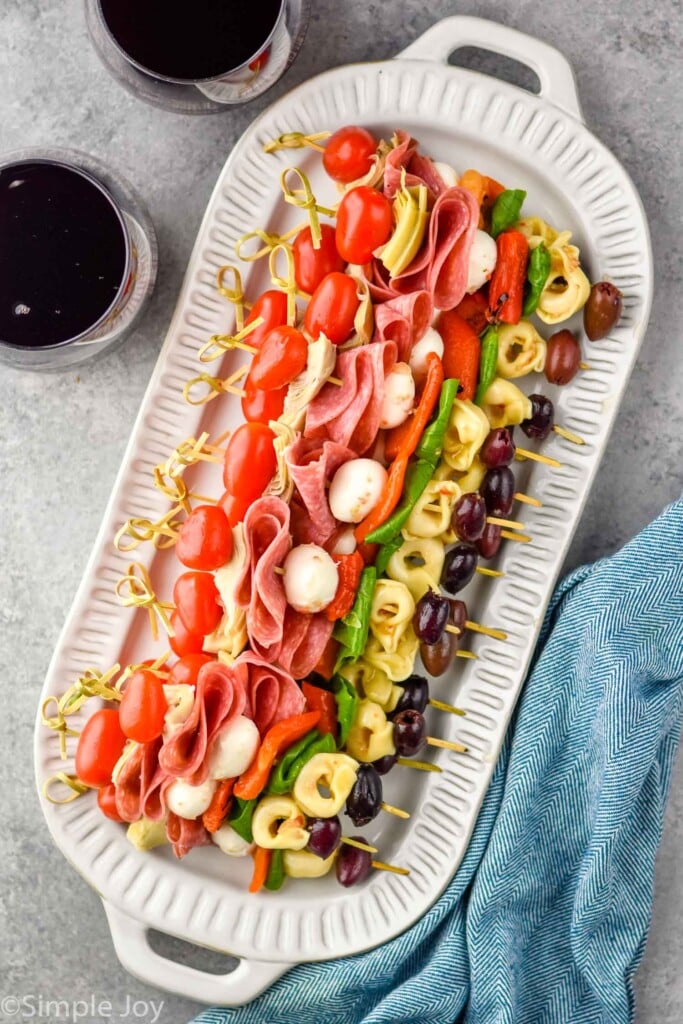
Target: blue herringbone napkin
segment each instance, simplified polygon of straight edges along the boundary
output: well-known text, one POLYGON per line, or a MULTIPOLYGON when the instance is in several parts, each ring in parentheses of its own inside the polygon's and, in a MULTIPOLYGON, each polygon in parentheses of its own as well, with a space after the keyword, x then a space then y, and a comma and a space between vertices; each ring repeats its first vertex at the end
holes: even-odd
POLYGON ((385 946, 356 957, 296 967, 252 1004, 238 1010, 208 1010, 197 1019, 204 1024, 450 1024, 458 1020, 471 1024, 624 1024, 634 1017, 632 978, 643 951, 651 910, 654 863, 681 721, 683 678, 683 501, 679 501, 616 555, 574 572, 557 588, 546 617, 534 664, 464 861, 444 895, 418 924, 385 946))

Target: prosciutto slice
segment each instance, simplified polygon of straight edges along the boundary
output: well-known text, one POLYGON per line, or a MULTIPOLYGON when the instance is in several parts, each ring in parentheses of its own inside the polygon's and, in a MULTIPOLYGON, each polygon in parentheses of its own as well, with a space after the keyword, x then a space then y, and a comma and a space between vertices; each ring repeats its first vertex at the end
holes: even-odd
POLYGON ((237 604, 247 610, 247 628, 250 642, 253 649, 269 660, 277 659, 283 636, 283 626, 287 605, 282 579, 274 571, 275 567, 281 565, 291 547, 290 524, 290 508, 284 501, 274 496, 264 496, 253 503, 246 513, 243 524, 247 555, 244 570, 236 582, 235 597, 237 604))
POLYGON ((212 841, 211 837, 204 826, 200 817, 192 820, 181 818, 174 813, 170 811, 166 824, 166 835, 173 848, 175 855, 179 859, 183 857, 195 847, 210 845, 212 841))
POLYGON ((231 720, 245 713, 247 699, 244 686, 230 667, 216 661, 204 664, 198 674, 194 704, 190 715, 180 728, 163 743, 158 758, 160 767, 168 776, 187 779, 192 785, 200 785, 208 776, 208 757, 218 731, 231 720))
POLYGON ((344 463, 356 456, 352 450, 327 439, 321 443, 315 439, 300 438, 288 448, 285 457, 290 476, 296 487, 300 496, 304 514, 297 518, 297 542, 302 543, 313 543, 323 546, 337 528, 337 522, 331 512, 325 486, 344 463))
POLYGON ((305 707, 305 700, 299 687, 292 675, 279 665, 273 664, 252 651, 247 651, 238 657, 231 668, 239 678, 246 691, 249 712, 262 736, 274 725, 280 721, 302 713, 305 707))
POLYGON ((475 198, 468 190, 456 186, 441 193, 432 210, 429 223, 427 238, 420 251, 407 269, 392 279, 391 286, 404 294, 426 289, 432 297, 434 305, 439 309, 451 309, 459 304, 466 292, 470 251, 478 225, 479 211, 475 198))
POLYGON ((433 314, 433 305, 429 292, 422 290, 406 295, 398 295, 375 307, 375 333, 373 341, 382 341, 391 340, 396 344, 399 361, 408 361, 413 346, 426 332, 431 322, 433 314))
POLYGON ((123 820, 130 823, 137 821, 143 816, 155 817, 147 812, 149 808, 158 813, 157 818, 164 816, 159 792, 166 775, 158 767, 158 757, 162 742, 160 738, 149 743, 138 745, 122 766, 115 785, 115 800, 118 813, 123 820))
POLYGON ((337 360, 337 373, 344 383, 341 387, 327 383, 308 407, 304 436, 315 438, 327 438, 362 455, 371 448, 379 429, 384 392, 384 379, 394 366, 397 356, 397 345, 388 340, 348 350, 340 353, 337 360))

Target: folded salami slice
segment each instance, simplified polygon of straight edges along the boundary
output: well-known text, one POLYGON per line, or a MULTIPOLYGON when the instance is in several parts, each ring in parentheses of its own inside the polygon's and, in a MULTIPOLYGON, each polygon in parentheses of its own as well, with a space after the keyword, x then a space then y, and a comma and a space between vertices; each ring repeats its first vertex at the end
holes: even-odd
POLYGON ((247 651, 240 655, 230 668, 239 676, 247 696, 247 707, 261 735, 281 720, 301 714, 305 707, 305 700, 299 687, 292 675, 279 665, 271 663, 252 651, 247 651))
POLYGON ((330 510, 326 488, 339 467, 356 456, 353 451, 332 441, 307 438, 300 438, 288 448, 285 456, 290 475, 301 499, 304 514, 297 523, 297 542, 302 543, 313 543, 323 546, 338 526, 330 510))
POLYGON ((430 158, 419 153, 415 153, 411 158, 408 165, 408 169, 410 177, 416 179, 426 186, 432 196, 437 197, 443 192, 446 191, 447 187, 440 175, 434 163, 430 158))
MULTIPOLYGON (((298 679, 303 679, 312 672, 319 661, 332 634, 334 623, 330 622, 323 612, 307 616, 295 612, 294 614, 306 620, 305 632, 292 655, 290 665, 290 670, 293 676, 298 679)), ((283 664, 288 653, 283 650, 281 657, 283 664)))
POLYGON ((338 355, 336 371, 343 382, 341 387, 327 383, 308 407, 304 433, 306 437, 327 438, 351 449, 360 456, 371 448, 379 429, 384 392, 384 380, 395 364, 397 356, 397 346, 392 340, 367 345, 342 352, 338 355))
POLYGON ((195 847, 210 845, 212 841, 211 837, 204 826, 200 817, 193 820, 181 818, 170 811, 166 824, 166 832, 168 840, 172 844, 175 855, 179 859, 183 857, 195 847))
POLYGON ((398 359, 402 361, 408 361, 413 346, 425 333, 430 325, 433 314, 433 306, 429 291, 416 291, 406 295, 398 295, 375 307, 375 333, 373 341, 394 341, 397 347, 398 359))
POLYGON ((156 810, 151 794, 154 789, 158 796, 158 791, 165 775, 158 767, 158 757, 162 742, 160 738, 147 744, 138 744, 124 763, 117 777, 115 787, 115 800, 118 813, 123 820, 130 823, 139 820, 143 815, 148 816, 145 809, 147 801, 156 810))
POLYGON ((283 624, 287 605, 282 578, 274 572, 275 567, 281 565, 291 547, 290 522, 290 508, 282 499, 274 496, 264 496, 253 503, 248 510, 243 523, 247 556, 243 574, 236 580, 235 595, 236 603, 247 610, 247 629, 252 648, 269 660, 277 660, 283 636, 283 624))
POLYGON ((203 665, 198 674, 194 704, 189 717, 181 727, 165 741, 159 753, 159 765, 168 776, 187 779, 193 785, 201 784, 206 779, 208 772, 207 761, 216 735, 222 726, 246 711, 247 697, 243 683, 231 667, 217 661, 203 665))
MULTIPOLYGON (((401 185, 402 170, 408 166, 416 152, 417 142, 411 138, 410 134, 402 130, 398 130, 395 134, 398 143, 387 155, 385 165, 383 185, 383 191, 390 200, 394 198, 401 185)), ((411 175, 407 175, 406 185, 421 183, 419 179, 412 180, 411 175)))

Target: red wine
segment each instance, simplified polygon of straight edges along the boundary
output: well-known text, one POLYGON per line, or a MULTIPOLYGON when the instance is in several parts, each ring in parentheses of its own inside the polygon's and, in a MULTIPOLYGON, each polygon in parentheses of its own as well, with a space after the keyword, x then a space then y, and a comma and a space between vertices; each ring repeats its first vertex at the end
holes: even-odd
POLYGON ((32 161, 12 165, 0 170, 0 342, 16 346, 33 347, 56 345, 84 334, 102 319, 116 299, 123 285, 128 266, 127 236, 121 216, 109 195, 89 176, 77 169, 61 163, 32 161))
POLYGON ((111 35, 130 60, 152 74, 166 78, 188 81, 220 77, 241 66, 257 55, 275 28, 284 0, 100 0, 102 15, 111 35))

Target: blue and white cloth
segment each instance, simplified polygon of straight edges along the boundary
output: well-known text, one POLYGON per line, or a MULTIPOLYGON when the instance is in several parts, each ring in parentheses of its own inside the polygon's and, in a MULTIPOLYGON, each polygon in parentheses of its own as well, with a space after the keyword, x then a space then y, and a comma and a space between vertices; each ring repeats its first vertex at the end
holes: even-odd
POLYGON ((633 975, 643 954, 651 911, 654 867, 673 762, 681 726, 683 695, 683 500, 674 504, 617 554, 574 572, 557 587, 546 617, 534 663, 464 861, 448 889, 420 922, 388 944, 352 958, 297 966, 254 1002, 243 1008, 206 1010, 196 1024, 490 1024, 624 1024, 634 1019, 633 975))

